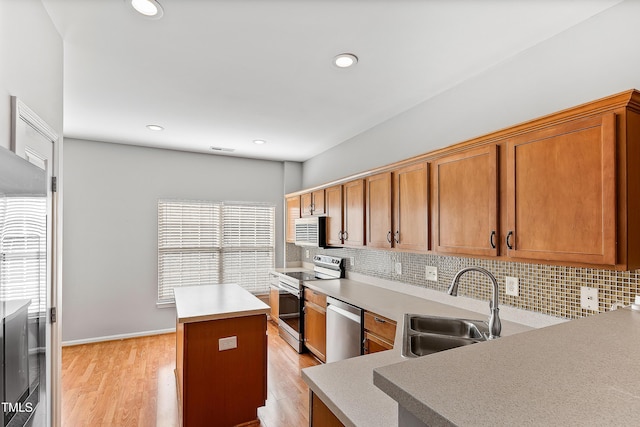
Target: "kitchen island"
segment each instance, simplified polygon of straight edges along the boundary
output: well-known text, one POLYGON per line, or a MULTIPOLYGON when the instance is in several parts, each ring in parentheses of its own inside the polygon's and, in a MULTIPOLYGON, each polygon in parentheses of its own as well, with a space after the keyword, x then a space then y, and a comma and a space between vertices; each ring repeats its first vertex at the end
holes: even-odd
POLYGON ((176 375, 180 413, 183 427, 246 425, 258 425, 257 408, 265 405, 267 393, 267 350, 266 315, 270 310, 269 306, 236 284, 213 285, 181 287, 174 289, 176 305, 176 375))

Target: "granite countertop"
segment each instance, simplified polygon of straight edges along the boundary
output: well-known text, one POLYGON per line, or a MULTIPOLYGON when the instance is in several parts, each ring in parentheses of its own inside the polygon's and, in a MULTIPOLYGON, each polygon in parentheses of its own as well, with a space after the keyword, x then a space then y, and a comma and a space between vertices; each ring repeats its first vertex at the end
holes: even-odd
POLYGON ((638 369, 638 356, 640 349, 640 313, 625 308, 483 343, 455 349, 400 363, 374 369, 374 383, 422 422, 435 426, 532 426, 639 425, 640 373, 638 369))
POLYGON ((236 284, 217 284, 215 285, 191 286, 174 288, 175 301, 178 323, 186 323, 240 317, 270 313, 270 307, 252 294, 236 284))
MULTIPOLYGON (((309 386, 346 426, 398 426, 398 403, 373 384, 373 375, 374 369, 411 360, 401 357, 403 316, 407 312, 440 316, 458 317, 487 320, 489 311, 487 302, 486 313, 479 313, 436 302, 399 292, 348 279, 305 281, 304 286, 397 321, 396 336, 393 350, 354 358, 304 369, 301 376, 309 386)), ((503 336, 531 330, 532 328, 508 321, 503 321, 503 336)))

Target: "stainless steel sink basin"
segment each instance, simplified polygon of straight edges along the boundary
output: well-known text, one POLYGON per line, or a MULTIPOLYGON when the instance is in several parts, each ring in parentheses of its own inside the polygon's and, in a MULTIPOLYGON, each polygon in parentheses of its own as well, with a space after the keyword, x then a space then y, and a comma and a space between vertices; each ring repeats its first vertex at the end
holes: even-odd
POLYGON ((488 325, 484 321, 411 314, 405 314, 404 322, 402 355, 406 357, 417 357, 430 354, 487 340, 489 333, 488 325))

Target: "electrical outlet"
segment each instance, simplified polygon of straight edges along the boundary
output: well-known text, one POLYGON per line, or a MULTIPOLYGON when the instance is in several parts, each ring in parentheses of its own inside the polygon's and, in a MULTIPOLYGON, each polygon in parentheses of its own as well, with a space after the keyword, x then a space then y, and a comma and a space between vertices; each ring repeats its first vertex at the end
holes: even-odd
POLYGON ((355 262, 355 258, 354 257, 350 257, 349 259, 350 263, 350 266, 354 266, 355 262))
POLYGON ((306 250, 305 252, 305 256, 308 260, 309 256, 309 250, 306 250))
POLYGON ((396 262, 395 265, 395 272, 397 275, 401 275, 402 273, 402 264, 400 262, 396 262))
POLYGON ((505 291, 506 295, 515 296, 519 296, 519 279, 516 277, 507 277, 509 276, 505 277, 505 291))
POLYGON ((433 266, 426 266, 425 270, 426 280, 429 281, 437 282, 438 280, 437 271, 437 267, 433 266))
POLYGON ((581 292, 580 299, 582 308, 595 311, 599 311, 599 305, 598 288, 585 287, 581 287, 581 292))
POLYGON ((219 351, 229 350, 232 349, 237 348, 237 336, 231 336, 233 337, 220 338, 219 341, 219 351))

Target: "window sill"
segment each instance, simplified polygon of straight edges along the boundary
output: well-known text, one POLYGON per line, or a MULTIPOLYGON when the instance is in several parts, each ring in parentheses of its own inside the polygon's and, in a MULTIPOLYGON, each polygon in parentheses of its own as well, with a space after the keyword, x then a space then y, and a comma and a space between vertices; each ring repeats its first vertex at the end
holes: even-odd
POLYGON ((170 308, 174 308, 175 306, 175 301, 160 301, 156 302, 156 307, 161 309, 170 308))

